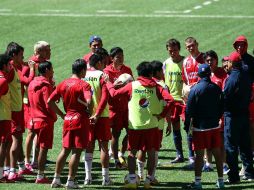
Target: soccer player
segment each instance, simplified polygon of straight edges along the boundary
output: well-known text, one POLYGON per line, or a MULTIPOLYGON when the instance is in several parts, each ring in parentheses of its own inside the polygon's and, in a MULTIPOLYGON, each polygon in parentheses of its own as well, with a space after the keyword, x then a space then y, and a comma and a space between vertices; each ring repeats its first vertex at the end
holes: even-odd
POLYGON ((3 175, 3 170, 4 162, 6 155, 10 153, 8 152, 7 151, 7 143, 11 141, 11 110, 10 93, 8 85, 8 81, 6 80, 5 76, 10 70, 9 60, 9 56, 8 56, 4 54, 0 54, 0 124, 1 128, 0 133, 0 183, 4 183, 7 182, 5 177, 3 175))
MULTIPOLYGON (((246 37, 242 35, 236 38, 233 44, 233 46, 235 49, 241 56, 243 64, 247 65, 248 67, 248 72, 252 85, 252 95, 250 104, 249 108, 250 112, 250 131, 252 142, 252 151, 254 156, 254 57, 247 52, 248 46, 248 42, 246 37)), ((245 169, 243 166, 241 172, 241 175, 244 175, 244 171, 245 169)))
MULTIPOLYGON (((111 125, 112 131, 111 150, 112 150, 115 161, 115 167, 119 169, 125 167, 126 165, 124 154, 127 148, 127 133, 125 136, 122 142, 122 146, 119 152, 118 151, 119 143, 119 139, 121 132, 121 130, 125 128, 127 131, 128 123, 128 98, 125 96, 119 96, 118 98, 110 97, 108 102, 109 104, 109 108, 110 112, 109 114, 111 125)), ((109 77, 110 83, 114 83, 120 75, 126 73, 131 75, 132 77, 132 72, 129 66, 124 65, 124 56, 123 49, 119 47, 115 47, 110 50, 110 56, 112 60, 112 63, 105 68, 104 71, 109 77)), ((114 89, 116 89, 122 86, 120 86, 116 84, 114 89)))
POLYGON ((175 100, 174 109, 170 110, 172 111, 170 118, 168 122, 167 133, 169 134, 171 130, 171 126, 172 124, 173 132, 173 137, 176 150, 176 158, 170 162, 173 163, 179 163, 184 162, 184 159, 182 145, 182 139, 180 127, 180 118, 183 117, 183 112, 184 104, 182 96, 183 81, 182 78, 182 68, 184 57, 180 55, 180 50, 181 46, 179 41, 175 39, 169 39, 166 43, 166 48, 170 57, 166 60, 164 61, 163 66, 164 75, 165 79, 165 83, 169 88, 170 93, 174 99, 175 100))
POLYGON ((223 103, 222 92, 220 88, 215 83, 211 82, 210 78, 211 72, 210 68, 208 64, 201 64, 198 68, 198 74, 201 79, 196 85, 192 87, 189 94, 188 99, 186 110, 186 116, 184 125, 186 131, 191 131, 193 138, 193 148, 196 154, 195 163, 194 170, 195 168, 195 181, 187 187, 193 189, 202 189, 201 176, 203 164, 204 150, 206 149, 211 150, 215 158, 216 165, 217 169, 218 177, 216 184, 218 188, 224 188, 223 173, 223 168, 221 152, 221 146, 223 145, 221 139, 221 133, 219 123, 221 117, 223 112, 223 103))
MULTIPOLYGON (((33 66, 34 65, 30 64, 31 71, 32 69, 31 74, 28 78, 23 75, 23 58, 24 48, 15 42, 12 42, 7 45, 6 54, 11 57, 11 62, 9 63, 13 66, 9 74, 8 72, 8 78, 10 90, 11 99, 12 117, 12 138, 13 140, 11 144, 10 151, 10 166, 9 175, 7 170, 4 175, 8 175, 8 179, 11 181, 17 181, 23 179, 22 175, 29 174, 34 174, 30 170, 26 169, 24 161, 24 156, 22 144, 23 140, 23 134, 25 130, 24 125, 24 119, 23 102, 24 90, 23 85, 32 79, 34 75, 33 72, 33 66), (18 160, 19 171, 17 174, 15 168, 17 163, 18 160)), ((8 166, 8 160, 5 165, 8 166)))
MULTIPOLYGON (((183 97, 185 102, 187 102, 188 95, 191 87, 198 82, 199 79, 198 74, 198 65, 204 63, 203 54, 203 53, 199 51, 198 44, 197 40, 196 39, 192 37, 188 37, 185 41, 185 46, 188 51, 191 54, 185 58, 183 62, 182 72, 183 86, 183 97)), ((189 165, 187 165, 187 168, 192 169, 194 166, 194 153, 192 149, 192 138, 191 136, 187 136, 188 145, 189 151, 189 165)))
MULTIPOLYGON (((210 77, 211 81, 218 85, 221 89, 223 89, 223 85, 225 78, 226 80, 227 75, 223 68, 222 67, 218 67, 218 57, 216 52, 212 50, 210 50, 204 53, 204 57, 205 63, 207 63, 210 67, 211 71, 211 75, 210 77)), ((202 170, 206 172, 213 171, 212 160, 212 152, 208 150, 205 151, 206 161, 202 170)), ((222 146, 223 160, 223 174, 225 170, 225 175, 228 171, 228 167, 225 160, 225 153, 224 146, 222 146)), ((220 124, 222 135, 221 133, 222 141, 223 143, 224 141, 223 134, 224 130, 223 121, 222 123, 223 118, 223 116, 220 120, 220 124)))
POLYGON ((100 158, 101 158, 102 172, 102 178, 103 176, 102 185, 107 186, 113 184, 109 176, 109 160, 108 147, 108 143, 112 136, 111 133, 109 118, 109 110, 107 102, 108 100, 108 92, 103 77, 102 79, 103 70, 105 67, 102 56, 95 53, 90 57, 89 61, 90 65, 90 69, 87 70, 86 75, 84 79, 86 82, 90 84, 93 93, 92 98, 92 114, 90 118, 92 124, 90 126, 90 134, 91 138, 85 154, 85 168, 86 176, 84 184, 87 185, 92 184, 92 178, 91 174, 92 166, 93 155, 95 143, 95 140, 98 140, 99 145, 101 153, 100 158))
POLYGON ((66 188, 75 189, 79 188, 78 184, 75 183, 75 178, 78 168, 81 152, 87 147, 89 139, 89 118, 88 107, 91 101, 92 96, 91 91, 90 85, 81 79, 85 77, 86 73, 87 66, 86 62, 82 59, 77 59, 72 65, 72 75, 70 78, 66 79, 59 84, 54 91, 50 96, 48 102, 51 108, 64 120, 63 129, 63 147, 59 155, 56 162, 56 167, 55 171, 54 178, 51 185, 52 188, 61 187, 60 175, 64 167, 67 158, 70 152, 72 153, 69 163, 69 171, 68 178, 66 184, 66 188), (66 115, 61 111, 55 103, 55 102, 60 100, 60 97, 63 101, 64 108, 66 115))
POLYGON ((83 56, 83 58, 86 62, 88 65, 87 69, 88 68, 90 67, 89 62, 89 58, 90 60, 91 55, 95 53, 96 49, 101 48, 103 47, 103 43, 101 37, 96 35, 94 35, 90 37, 89 40, 89 44, 90 52, 87 54, 83 56))
POLYGON ((116 98, 124 95, 128 100, 129 115, 128 138, 128 148, 129 152, 128 161, 128 167, 129 173, 127 176, 126 181, 125 188, 137 188, 138 182, 137 177, 135 173, 136 163, 136 155, 137 151, 141 150, 148 153, 148 158, 147 165, 148 170, 148 174, 145 181, 144 186, 146 188, 150 188, 155 164, 155 151, 158 151, 159 147, 159 139, 158 122, 161 118, 165 117, 170 108, 170 106, 173 102, 173 99, 170 94, 159 85, 152 79, 152 75, 153 71, 150 62, 141 62, 137 67, 138 76, 137 81, 132 82, 121 88, 115 91, 113 84, 109 82, 107 75, 104 80, 107 82, 107 87, 109 91, 111 96, 116 98), (164 100, 166 104, 162 112, 160 114, 160 100, 164 100))
MULTIPOLYGON (((30 109, 30 105, 28 100, 27 93, 28 84, 25 84, 25 92, 23 100, 24 102, 24 108, 25 126, 27 129, 27 135, 25 145, 25 150, 26 148, 25 155, 25 163, 26 167, 30 170, 37 168, 37 165, 38 151, 36 148, 36 140, 35 138, 36 134, 34 130, 33 132, 32 125, 31 126, 30 123, 31 118, 30 113, 31 113, 30 109), (32 163, 30 163, 30 158, 33 142, 34 139, 34 145, 32 163)), ((38 68, 39 64, 48 60, 50 60, 51 54, 51 50, 50 45, 48 42, 44 41, 39 41, 34 44, 34 54, 29 58, 29 62, 34 64, 34 68, 35 76, 38 76, 38 68)), ((31 69, 30 71, 26 69, 24 72, 25 76, 31 74, 31 69)), ((49 80, 52 81, 52 79, 49 80)))
POLYGON ((243 163, 245 170, 244 175, 242 179, 247 180, 254 180, 253 157, 251 147, 251 140, 249 130, 250 130, 249 115, 249 106, 251 98, 251 81, 243 64, 241 58, 240 54, 237 52, 232 52, 229 57, 228 66, 229 72, 230 72, 229 76, 226 80, 224 89, 223 93, 224 101, 224 141, 226 153, 226 158, 229 168, 228 177, 228 182, 231 184, 240 183, 240 178, 238 168, 238 152, 240 152, 241 159, 243 163))
POLYGON ((38 165, 38 174, 35 183, 50 183, 49 179, 45 177, 44 172, 48 149, 52 149, 53 139, 53 135, 54 123, 57 119, 55 112, 48 106, 47 101, 50 95, 53 91, 53 85, 49 81, 53 76, 54 71, 51 62, 45 61, 47 62, 40 63, 38 67, 39 76, 34 78, 34 80, 29 84, 28 91, 28 96, 30 104, 31 118, 32 127, 37 136, 37 146, 39 146, 38 165))

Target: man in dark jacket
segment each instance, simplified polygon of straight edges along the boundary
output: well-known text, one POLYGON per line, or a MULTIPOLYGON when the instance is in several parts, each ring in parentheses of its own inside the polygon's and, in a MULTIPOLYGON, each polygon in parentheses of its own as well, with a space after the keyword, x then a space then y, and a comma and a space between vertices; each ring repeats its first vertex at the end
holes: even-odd
POLYGON ((242 179, 249 180, 254 179, 253 160, 251 149, 251 141, 249 131, 250 126, 249 123, 249 105, 251 97, 251 81, 247 73, 246 65, 244 66, 241 59, 241 55, 237 52, 232 52, 229 57, 228 66, 230 74, 225 83, 224 92, 224 121, 225 125, 224 130, 224 139, 226 154, 226 159, 230 170, 228 174, 228 182, 232 184, 240 182, 238 167, 238 150, 240 151, 240 155, 245 169, 245 174, 242 179))
POLYGON ((196 85, 192 87, 189 95, 186 110, 185 130, 189 130, 193 137, 193 148, 196 154, 195 163, 195 182, 189 185, 188 188, 195 189, 202 189, 201 180, 201 172, 203 164, 204 149, 211 150, 215 158, 218 176, 218 180, 216 184, 218 188, 224 188, 223 175, 223 165, 221 153, 221 149, 222 143, 220 133, 219 119, 221 118, 223 111, 222 92, 219 86, 218 86, 210 80, 211 71, 208 64, 200 64, 198 70, 198 74, 201 79, 196 85))

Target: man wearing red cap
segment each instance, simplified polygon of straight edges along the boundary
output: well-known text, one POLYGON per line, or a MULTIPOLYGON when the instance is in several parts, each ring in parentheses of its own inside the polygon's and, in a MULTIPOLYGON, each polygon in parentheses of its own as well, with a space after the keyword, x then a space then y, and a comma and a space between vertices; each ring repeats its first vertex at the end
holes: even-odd
POLYGON ((251 129, 252 145, 252 150, 254 154, 254 100, 254 83, 253 85, 254 79, 254 57, 247 52, 248 44, 247 38, 244 36, 242 35, 237 37, 233 45, 237 52, 241 55, 243 63, 248 66, 248 71, 252 84, 252 100, 249 107, 250 111, 250 125, 251 129))
POLYGON ((228 182, 231 184, 240 183, 240 178, 238 168, 238 150, 240 153, 241 159, 245 168, 245 174, 242 179, 246 180, 250 180, 254 179, 253 158, 251 150, 251 141, 249 133, 249 105, 251 97, 251 81, 249 77, 246 72, 245 68, 242 63, 241 56, 238 52, 234 52, 229 55, 228 68, 230 73, 228 78, 226 80, 224 90, 224 124, 225 122, 224 131, 224 142, 226 153, 226 159, 230 170, 228 173, 228 182))

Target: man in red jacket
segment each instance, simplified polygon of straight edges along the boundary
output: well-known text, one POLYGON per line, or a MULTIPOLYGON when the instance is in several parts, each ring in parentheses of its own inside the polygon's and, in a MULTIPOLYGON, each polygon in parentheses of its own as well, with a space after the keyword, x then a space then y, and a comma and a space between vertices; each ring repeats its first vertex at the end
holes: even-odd
POLYGON ((34 78, 34 79, 30 84, 28 88, 28 96, 30 104, 31 118, 32 127, 37 136, 37 145, 40 148, 38 158, 38 174, 35 183, 50 183, 49 179, 45 177, 44 172, 48 149, 52 149, 53 139, 53 135, 54 123, 57 119, 56 115, 50 107, 48 106, 47 101, 50 95, 53 91, 53 87, 49 80, 53 75, 54 71, 51 62, 46 61, 42 63, 38 66, 39 76, 34 78))
MULTIPOLYGON (((124 154, 127 148, 127 133, 122 142, 122 146, 118 154, 119 139, 121 132, 122 129, 127 129, 128 125, 128 100, 129 99, 124 96, 119 96, 119 98, 109 97, 109 111, 110 111, 109 115, 111 124, 112 132, 111 148, 115 161, 115 167, 117 168, 121 168, 127 165, 124 158, 124 154)), ((112 61, 112 63, 105 68, 104 71, 109 77, 110 83, 114 83, 121 74, 126 73, 132 75, 132 71, 131 70, 128 66, 124 65, 124 57, 123 50, 119 47, 115 47, 110 50, 110 54, 112 61)), ((121 86, 115 86, 115 89, 119 88, 121 86)))

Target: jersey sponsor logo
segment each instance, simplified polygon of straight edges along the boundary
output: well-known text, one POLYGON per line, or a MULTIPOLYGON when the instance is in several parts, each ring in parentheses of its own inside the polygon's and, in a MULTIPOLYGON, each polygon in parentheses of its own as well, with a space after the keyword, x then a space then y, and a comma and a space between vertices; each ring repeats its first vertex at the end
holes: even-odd
POLYGON ((135 88, 134 93, 145 94, 153 94, 153 90, 146 89, 142 90, 136 89, 135 88))
POLYGON ((182 74, 182 72, 168 72, 168 75, 171 76, 176 75, 177 76, 181 76, 182 74))
POLYGON ((94 77, 85 77, 85 81, 89 81, 93 82, 94 81, 98 81, 98 78, 94 77))
POLYGON ((144 108, 148 107, 150 103, 146 98, 141 98, 143 99, 140 99, 139 103, 140 107, 144 108))

